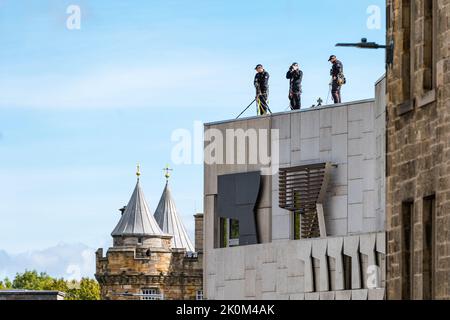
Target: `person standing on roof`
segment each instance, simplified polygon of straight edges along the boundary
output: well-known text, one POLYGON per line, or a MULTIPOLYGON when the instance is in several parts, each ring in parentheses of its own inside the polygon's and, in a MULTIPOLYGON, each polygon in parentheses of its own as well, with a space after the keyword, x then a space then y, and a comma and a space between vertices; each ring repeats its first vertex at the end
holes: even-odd
POLYGON ((335 55, 331 55, 328 61, 332 63, 332 69, 330 70, 330 74, 332 78, 331 87, 331 91, 333 99, 335 104, 341 103, 342 102, 341 95, 341 86, 346 83, 345 82, 345 78, 343 75, 343 66, 342 62, 337 59, 335 55))
POLYGON ((295 62, 290 66, 289 70, 286 75, 286 78, 290 80, 289 98, 290 102, 291 110, 299 110, 301 107, 301 95, 302 91, 301 88, 301 84, 303 76, 303 72, 299 69, 299 65, 295 62))
POLYGON ((269 83, 269 73, 263 69, 265 68, 260 64, 255 67, 256 73, 254 80, 254 84, 256 91, 256 100, 258 108, 258 114, 263 115, 267 114, 268 108, 269 83))

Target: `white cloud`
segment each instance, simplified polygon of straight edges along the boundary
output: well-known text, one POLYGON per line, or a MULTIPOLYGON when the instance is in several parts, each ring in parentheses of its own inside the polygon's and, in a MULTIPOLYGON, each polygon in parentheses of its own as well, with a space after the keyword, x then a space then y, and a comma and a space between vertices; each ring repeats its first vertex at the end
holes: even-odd
POLYGON ((95 271, 95 250, 83 244, 69 244, 61 243, 56 246, 41 250, 32 251, 16 254, 9 254, 4 251, 0 251, 0 279, 7 277, 13 279, 16 273, 21 273, 27 270, 35 270, 38 272, 45 272, 54 277, 62 277, 69 280, 73 279, 78 280, 82 277, 88 277, 93 278, 95 271))

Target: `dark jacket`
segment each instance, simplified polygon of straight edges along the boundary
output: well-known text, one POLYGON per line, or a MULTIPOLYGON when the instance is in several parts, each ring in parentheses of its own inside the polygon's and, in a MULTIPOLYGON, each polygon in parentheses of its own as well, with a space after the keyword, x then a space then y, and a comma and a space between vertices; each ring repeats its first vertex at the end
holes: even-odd
POLYGON ((267 93, 269 89, 269 73, 266 71, 261 72, 263 73, 257 73, 255 76, 254 83, 257 93, 267 93))
POLYGON ((340 74, 343 73, 343 65, 341 61, 337 60, 336 60, 334 64, 332 65, 332 69, 330 71, 330 75, 334 77, 336 77, 340 74))
POLYGON ((297 94, 302 92, 301 81, 302 83, 303 72, 300 70, 293 70, 291 69, 287 72, 286 77, 288 79, 290 79, 290 93, 294 93, 297 94))

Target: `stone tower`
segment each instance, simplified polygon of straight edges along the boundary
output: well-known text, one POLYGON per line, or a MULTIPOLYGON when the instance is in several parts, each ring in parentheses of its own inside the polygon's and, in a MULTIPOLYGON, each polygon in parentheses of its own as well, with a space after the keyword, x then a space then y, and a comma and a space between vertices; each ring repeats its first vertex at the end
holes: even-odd
POLYGON ((138 180, 128 205, 122 210, 122 215, 117 225, 111 234, 113 238, 113 246, 107 250, 106 256, 103 256, 103 249, 98 249, 96 253, 96 272, 95 276, 100 285, 102 299, 113 300, 153 300, 157 299, 180 300, 202 299, 202 254, 195 253, 192 244, 176 211, 174 202, 166 185, 157 212, 165 214, 173 220, 177 219, 177 223, 173 224, 177 229, 163 227, 163 231, 151 213, 140 185, 138 170, 138 180))
POLYGON ((387 0, 387 43, 394 45, 393 63, 387 67, 387 206, 387 299, 450 299, 450 58, 449 42, 450 36, 450 0, 387 0))

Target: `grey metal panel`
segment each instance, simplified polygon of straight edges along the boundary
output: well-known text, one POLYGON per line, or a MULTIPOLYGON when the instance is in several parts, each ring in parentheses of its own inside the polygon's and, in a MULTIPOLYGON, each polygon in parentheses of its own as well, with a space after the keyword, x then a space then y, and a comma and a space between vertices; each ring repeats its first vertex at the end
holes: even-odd
POLYGON ((261 176, 259 171, 242 173, 218 176, 218 198, 217 212, 218 216, 224 218, 229 218, 239 220, 239 244, 242 245, 258 244, 258 237, 256 225, 255 209, 259 194, 261 181, 261 176))

